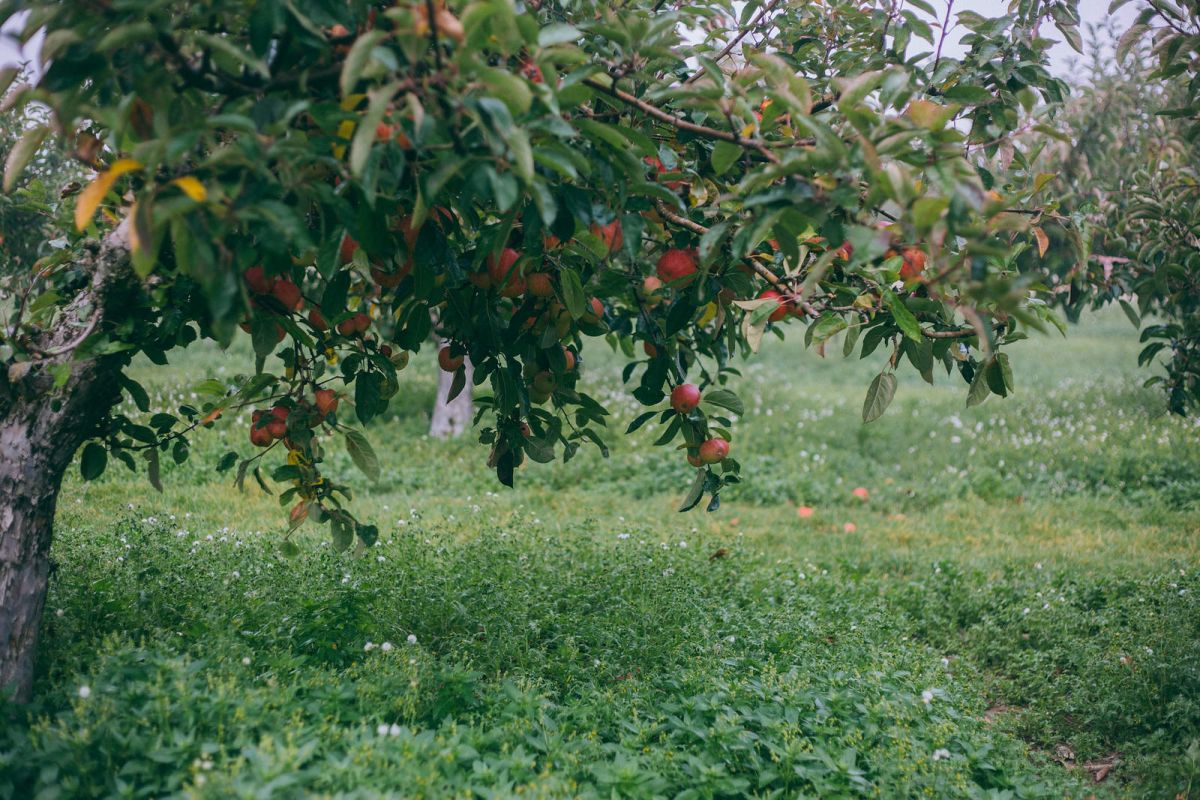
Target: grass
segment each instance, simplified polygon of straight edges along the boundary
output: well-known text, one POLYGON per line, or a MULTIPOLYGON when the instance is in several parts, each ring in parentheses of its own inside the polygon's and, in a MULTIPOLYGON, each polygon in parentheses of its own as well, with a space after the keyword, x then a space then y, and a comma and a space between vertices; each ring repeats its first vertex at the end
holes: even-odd
MULTIPOLYGON (((254 488, 240 494, 210 468, 228 447, 248 449, 239 420, 198 440, 191 462, 164 469, 165 494, 155 495, 140 477, 113 471, 90 485, 71 479, 61 500, 37 701, 0 730, 1 797, 741 797, 1200 797, 1200 468, 1196 422, 1168 417, 1135 368, 1136 339, 1120 315, 1103 315, 1059 338, 1036 337, 1011 349, 1020 393, 966 411, 962 382, 939 375, 935 388, 906 375, 888 415, 866 428, 857 420, 863 392, 879 363, 820 359, 794 342, 770 342, 738 386, 748 406, 734 449, 749 480, 713 514, 673 512, 690 475, 677 453, 650 447, 655 430, 614 438, 611 459, 585 452, 569 463, 522 468, 515 492, 498 486, 472 441, 433 442, 422 435, 436 380, 426 353, 413 360, 393 417, 370 431, 384 465, 382 479, 362 492, 356 508, 382 528, 381 544, 360 556, 334 553, 316 529, 304 533, 298 558, 279 555, 282 515, 274 499, 254 488), (866 503, 850 495, 856 485, 870 490, 866 503)), ((197 350, 165 370, 138 370, 164 406, 177 405, 197 380, 242 369, 245 361, 197 350)), ((621 430, 637 409, 619 384, 619 363, 595 346, 584 368, 621 430)), ((332 468, 350 476, 351 461, 339 452, 332 468)))

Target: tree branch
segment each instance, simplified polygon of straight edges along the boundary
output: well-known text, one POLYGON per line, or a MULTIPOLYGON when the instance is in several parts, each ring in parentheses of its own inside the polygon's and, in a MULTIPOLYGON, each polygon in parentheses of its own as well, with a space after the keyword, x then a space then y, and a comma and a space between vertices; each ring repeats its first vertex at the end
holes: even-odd
MULTIPOLYGON (((779 4, 780 0, 774 0, 764 7, 748 25, 740 30, 726 45, 719 54, 712 59, 714 63, 718 63, 732 52, 733 48, 737 46, 751 30, 755 29, 767 14, 771 12, 779 4)), ((701 64, 697 71, 683 81, 683 85, 688 85, 699 79, 706 71, 705 65, 701 64)))
POLYGON ((760 139, 744 138, 735 133, 697 124, 676 115, 670 113, 613 86, 606 86, 592 79, 585 79, 586 85, 612 96, 627 105, 636 108, 651 117, 680 129, 711 139, 727 141, 747 148, 756 150, 772 163, 780 163, 779 157, 768 149, 767 143, 760 139))

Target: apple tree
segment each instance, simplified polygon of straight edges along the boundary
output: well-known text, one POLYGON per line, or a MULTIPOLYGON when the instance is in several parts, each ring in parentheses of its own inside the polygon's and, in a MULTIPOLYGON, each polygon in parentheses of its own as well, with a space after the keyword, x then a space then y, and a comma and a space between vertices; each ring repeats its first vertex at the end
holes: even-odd
POLYGON ((1200 86, 1196 58, 1200 51, 1200 24, 1194 14, 1173 3, 1157 3, 1136 15, 1132 26, 1096 42, 1087 78, 1061 117, 1058 135, 1045 160, 1056 173, 1057 209, 1044 226, 1048 237, 1064 245, 1047 259, 1037 259, 1036 269, 1048 269, 1056 285, 1055 299, 1072 315, 1084 308, 1118 303, 1141 333, 1139 364, 1162 366, 1146 383, 1163 388, 1170 411, 1182 415, 1200 409, 1200 240, 1196 228, 1200 215, 1200 175, 1196 167, 1200 154, 1200 86))
POLYGON ((862 409, 866 421, 883 414, 905 361, 931 383, 938 366, 963 383, 970 404, 1014 389, 1007 347, 1052 316, 1036 288, 1013 265, 1014 246, 1032 237, 1025 210, 1037 203, 1038 179, 1022 162, 1002 166, 996 154, 1015 132, 1049 124, 1066 90, 1043 66, 1048 29, 1079 39, 1071 0, 1015 0, 1005 15, 945 14, 926 2, 585 2, 296 0, 0 0, 0 23, 23 9, 23 37, 45 31, 37 81, 8 88, 7 107, 47 109, 6 156, 5 186, 18 188, 29 156, 48 141, 86 165, 89 177, 63 200, 71 214, 62 245, 5 286, 0 367, 0 682, 28 697, 58 487, 75 456, 85 479, 118 462, 158 483, 162 461, 187 459, 191 439, 236 409, 255 409, 245 448, 213 465, 240 483, 250 477, 280 483, 289 532, 306 523, 324 525, 338 548, 374 542, 378 531, 352 511, 353 478, 322 469, 329 448, 345 447, 369 479, 379 467, 364 430, 402 389, 406 359, 437 336, 449 343, 436 354, 461 391, 469 356, 487 464, 510 487, 521 462, 571 458, 582 446, 606 451, 608 411, 577 385, 584 349, 605 342, 629 360, 623 378, 646 410, 627 429, 658 420, 661 444, 697 466, 680 508, 717 507, 722 489, 741 480, 734 426, 743 404, 726 385, 740 357, 789 329, 823 350, 836 335, 844 352, 880 363, 862 409), (255 354, 235 384, 202 382, 195 403, 155 409, 126 369, 136 356, 157 365, 202 338, 225 346, 245 335, 255 354), (947 35, 964 39, 964 57, 942 53, 947 35), (141 413, 117 410, 124 395, 141 413))

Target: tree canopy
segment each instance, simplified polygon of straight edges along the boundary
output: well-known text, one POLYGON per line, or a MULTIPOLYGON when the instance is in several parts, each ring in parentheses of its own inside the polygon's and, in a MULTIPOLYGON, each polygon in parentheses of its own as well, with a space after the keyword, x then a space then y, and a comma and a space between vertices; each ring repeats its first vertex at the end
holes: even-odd
POLYGON ((37 80, 8 91, 8 107, 46 107, 7 156, 5 187, 18 187, 28 158, 50 140, 95 171, 72 196, 74 225, 57 248, 9 286, 15 307, 0 335, 0 413, 24 396, 54 403, 81 361, 103 360, 143 416, 126 416, 109 400, 83 438, 82 474, 98 476, 112 456, 157 478, 160 458, 187 459, 189 437, 235 408, 258 407, 250 439, 264 449, 247 459, 230 452, 216 467, 258 477, 267 457, 295 527, 307 518, 328 522, 339 546, 376 535, 350 511, 351 487, 320 470, 335 432, 368 476, 378 467, 361 428, 386 410, 408 357, 438 333, 453 343, 439 358, 449 371, 470 355, 490 464, 507 485, 522 462, 570 458, 582 445, 606 449, 606 409, 576 386, 586 337, 601 336, 630 360, 624 375, 646 410, 630 430, 658 415, 666 426, 657 444, 682 448, 699 470, 682 508, 693 507, 740 479, 733 430, 742 402, 722 384, 767 332, 795 331, 818 349, 844 331, 844 350, 882 364, 864 402, 864 420, 884 413, 905 360, 932 384, 938 364, 963 383, 970 404, 1014 389, 1007 346, 1055 318, 1036 279, 1015 264, 1016 245, 1045 246, 1035 223, 1048 176, 1006 145, 1016 133, 1045 127, 1067 90, 1045 67, 1047 25, 1078 45, 1078 18, 1071 1, 1021 0, 996 19, 960 12, 967 53, 959 59, 943 54, 947 23, 929 3, 693 3, 419 2, 388 5, 357 0, 0 2, 0 21, 24 8, 23 37, 45 31, 37 80), (225 345, 249 335, 256 357, 234 384, 199 383, 197 403, 152 410, 144 390, 121 370, 137 354, 163 364, 173 350, 205 338, 225 345), (700 404, 664 408, 668 393, 685 382, 699 385, 700 404))

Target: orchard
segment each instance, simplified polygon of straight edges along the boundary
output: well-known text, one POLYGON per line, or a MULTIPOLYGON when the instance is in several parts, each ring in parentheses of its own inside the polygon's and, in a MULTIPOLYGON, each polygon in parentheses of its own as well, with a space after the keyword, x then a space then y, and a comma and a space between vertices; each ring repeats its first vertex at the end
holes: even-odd
MULTIPOLYGON (((162 492, 164 474, 208 452, 204 440, 238 425, 234 445, 206 465, 243 491, 275 491, 274 548, 295 558, 315 531, 349 559, 390 543, 390 527, 361 508, 393 455, 374 443, 394 421, 419 363, 445 374, 449 399, 474 391, 476 458, 506 488, 577 457, 630 458, 623 436, 668 454, 677 511, 718 511, 774 475, 752 447, 757 409, 746 397, 744 361, 769 359, 784 381, 805 381, 779 339, 870 367, 853 392, 856 424, 879 426, 907 372, 929 385, 951 386, 967 408, 1012 394, 1022 379, 1022 340, 1066 329, 1057 310, 1120 301, 1133 315, 1195 304, 1184 283, 1161 292, 1151 280, 1063 266, 1090 261, 1088 192, 1055 166, 1053 148, 1075 136, 1071 88, 1048 68, 1052 37, 1081 48, 1080 17, 1071 0, 1018 0, 994 17, 954 9, 956 51, 947 42, 952 6, 922 2, 583 3, 326 0, 213 0, 205 3, 0 0, 0 17, 25 41, 41 36, 36 70, 0 72, 6 112, 26 121, 5 155, 4 192, 29 196, 51 153, 72 162, 80 177, 47 202, 54 243, 4 279, 0 301, 0 681, 20 703, 33 698, 59 494, 74 469, 87 482, 123 466, 162 492), (231 376, 201 381, 184 401, 161 407, 144 378, 210 347, 246 356, 231 376), (615 413, 589 371, 615 359, 636 414, 615 413), (345 453, 358 474, 333 468, 345 453)), ((1187 413, 1196 369, 1178 346, 1167 376, 1173 410, 1187 413)), ((1163 35, 1158 27, 1151 11, 1140 17, 1141 35, 1163 35)), ((862 505, 878 501, 863 487, 844 492, 862 505)), ((1145 251, 1119 263, 1158 263, 1145 251)))

